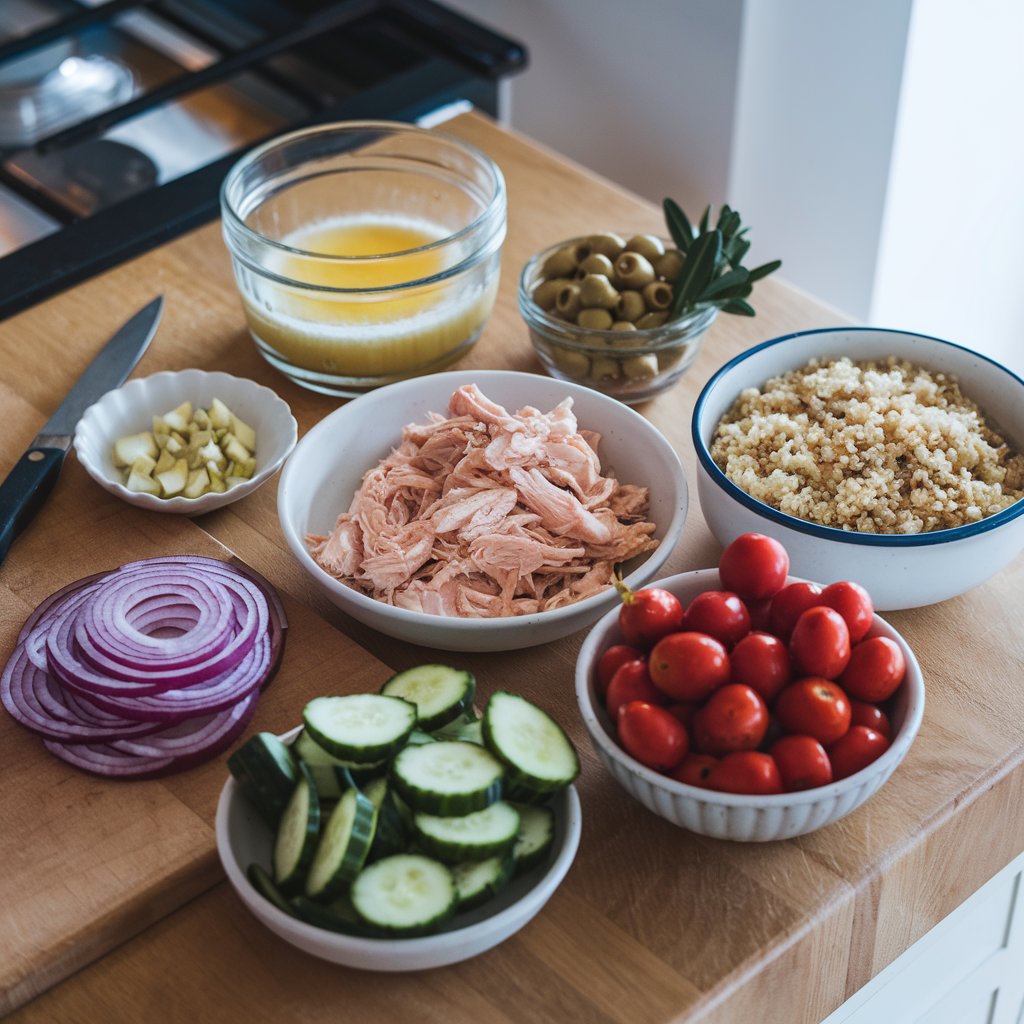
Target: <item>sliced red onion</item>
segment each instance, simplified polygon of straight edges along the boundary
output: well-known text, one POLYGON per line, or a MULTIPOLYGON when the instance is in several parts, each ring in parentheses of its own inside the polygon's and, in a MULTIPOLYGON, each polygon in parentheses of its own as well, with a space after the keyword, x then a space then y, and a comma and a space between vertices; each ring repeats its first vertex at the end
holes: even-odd
POLYGON ((15 649, 0 678, 0 700, 15 719, 43 736, 47 750, 85 770, 107 776, 139 778, 179 770, 205 759, 227 746, 244 728, 255 708, 260 688, 270 683, 281 659, 287 625, 284 608, 270 584, 255 570, 202 557, 174 557, 135 562, 114 571, 80 580, 45 598, 23 626, 15 649))

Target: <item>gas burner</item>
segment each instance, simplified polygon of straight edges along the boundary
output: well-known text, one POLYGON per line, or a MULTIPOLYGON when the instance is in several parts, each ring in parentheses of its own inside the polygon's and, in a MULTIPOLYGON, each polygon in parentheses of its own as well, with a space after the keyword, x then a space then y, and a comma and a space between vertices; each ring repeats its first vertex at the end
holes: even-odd
POLYGON ((126 102, 133 94, 134 80, 131 70, 118 60, 99 54, 80 56, 73 54, 70 43, 60 42, 0 69, 0 146, 28 146, 70 125, 126 102))

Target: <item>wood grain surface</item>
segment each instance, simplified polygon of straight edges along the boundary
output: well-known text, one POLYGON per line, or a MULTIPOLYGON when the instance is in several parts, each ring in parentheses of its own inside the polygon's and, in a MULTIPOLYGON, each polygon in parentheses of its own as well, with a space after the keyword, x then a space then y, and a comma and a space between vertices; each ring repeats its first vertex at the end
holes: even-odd
MULTIPOLYGON (((414 1017, 447 1022, 809 1022, 819 1021, 1024 849, 1024 738, 1018 725, 1024 718, 1024 636, 1016 627, 1024 589, 1020 560, 983 587, 943 605, 889 616, 914 647, 925 675, 929 701, 918 740, 889 783, 861 809, 817 834, 778 844, 737 844, 708 840, 675 828, 629 799, 599 767, 576 715, 571 672, 582 634, 527 652, 459 658, 478 678, 482 695, 500 687, 520 690, 565 722, 582 753, 583 836, 575 865, 544 911, 511 940, 468 963, 417 974, 376 976, 321 963, 287 946, 253 920, 222 883, 13 1013, 18 1022, 260 1020, 391 1022, 414 1017)), ((0 459, 11 464, 106 335, 152 295, 166 295, 164 323, 136 374, 194 365, 238 373, 274 387, 291 405, 303 433, 337 404, 287 383, 259 359, 247 335, 218 225, 210 225, 0 326, 0 399, 16 411, 13 429, 0 438, 0 459)), ((267 575, 290 599, 289 610, 308 638, 288 641, 287 669, 266 696, 265 722, 291 721, 306 695, 333 681, 330 668, 356 656, 366 679, 377 670, 360 647, 393 668, 451 656, 390 640, 352 621, 326 602, 286 551, 275 512, 275 484, 191 524, 116 510, 71 462, 52 504, 0 568, 5 636, 53 581, 85 572, 103 513, 81 519, 79 501, 120 516, 153 550, 181 541, 163 531, 182 530, 201 551, 218 542, 267 575), (68 564, 51 565, 46 534, 54 515, 68 518, 68 564)), ((530 254, 562 238, 598 229, 661 231, 658 209, 475 114, 448 126, 495 157, 508 181, 509 215, 499 302, 480 342, 460 365, 540 372, 515 305, 516 275, 530 254)), ((755 290, 756 319, 719 316, 697 361, 679 386, 638 409, 674 442, 693 487, 695 460, 689 440, 690 415, 701 385, 721 363, 751 344, 788 331, 843 322, 837 313, 771 277, 755 290)), ((211 823, 213 791, 224 774, 222 764, 133 798, 150 809, 162 833, 179 814, 201 834, 211 823)), ((691 517, 665 574, 714 564, 718 551, 691 489, 691 517)), ((89 931, 69 935, 58 922, 47 932, 68 947, 63 964, 79 965, 100 952, 89 931)), ((52 833, 23 837, 22 860, 51 857, 52 833)), ((4 747, 5 779, 14 777, 27 754, 20 734, 4 747)), ((24 805, 6 786, 0 804, 4 833, 24 805)), ((77 807, 72 834, 101 831, 100 815, 77 807)), ((25 917, 0 937, 4 947, 33 937, 25 917)), ((102 888, 102 858, 85 869, 86 889, 102 888)), ((23 981, 21 999, 55 981, 53 974, 23 981)), ((94 801, 117 801, 125 788, 96 786, 94 801)))

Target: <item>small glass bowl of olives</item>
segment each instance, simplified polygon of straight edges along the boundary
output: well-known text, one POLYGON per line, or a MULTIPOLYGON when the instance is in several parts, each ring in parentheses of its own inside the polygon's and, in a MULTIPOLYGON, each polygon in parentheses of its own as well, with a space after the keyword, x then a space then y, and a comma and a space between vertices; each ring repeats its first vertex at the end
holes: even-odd
POLYGON ((682 270, 684 256, 668 241, 653 235, 622 236, 613 232, 602 232, 561 242, 537 254, 525 266, 519 281, 518 303, 539 358, 550 376, 591 387, 631 405, 645 401, 675 384, 697 356, 703 336, 719 312, 714 305, 672 320, 669 316, 674 296, 673 284, 682 270))

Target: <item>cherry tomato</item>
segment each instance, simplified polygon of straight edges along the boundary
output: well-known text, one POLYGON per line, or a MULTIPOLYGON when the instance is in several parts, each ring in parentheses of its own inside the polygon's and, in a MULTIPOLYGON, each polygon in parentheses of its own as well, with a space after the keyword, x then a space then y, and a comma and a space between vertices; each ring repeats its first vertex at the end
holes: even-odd
POLYGON ((829 679, 837 679, 846 668, 851 656, 850 634, 844 619, 834 609, 823 606, 815 606, 802 613, 793 629, 789 644, 789 649, 795 670, 807 675, 820 676, 829 679))
POLYGON ((742 794, 755 794, 762 795, 783 793, 782 784, 778 768, 774 760, 769 754, 753 751, 743 751, 728 754, 708 771, 706 787, 718 791, 742 794))
POLYGON ((606 649, 598 659, 597 668, 598 693, 602 698, 606 693, 610 682, 616 670, 625 662, 644 658, 644 653, 637 648, 622 644, 617 644, 606 649))
POLYGON ((666 702, 664 695, 653 683, 648 671, 646 663, 643 659, 624 663, 614 674, 609 684, 605 697, 605 706, 610 717, 615 721, 622 706, 630 701, 639 700, 662 705, 666 702))
POLYGON ((683 613, 683 606, 677 597, 662 588, 649 588, 633 592, 622 583, 619 589, 623 602, 619 614, 619 626, 625 643, 632 646, 648 649, 662 637, 681 628, 683 613))
POLYGON ((717 764, 719 759, 710 755, 699 754, 690 752, 677 767, 667 774, 676 781, 706 789, 708 775, 712 767, 717 764))
POLYGON ((737 593, 743 600, 756 600, 770 598, 784 586, 789 569, 789 557, 781 543, 765 535, 754 533, 748 533, 738 537, 725 548, 719 562, 719 573, 724 589, 737 593))
POLYGON ((814 737, 803 735, 789 735, 781 738, 772 745, 769 752, 776 762, 784 789, 788 792, 800 791, 825 785, 832 781, 833 775, 831 763, 824 747, 814 737))
POLYGON ((795 582, 784 587, 771 599, 770 612, 770 631, 784 640, 788 641, 797 620, 804 611, 819 604, 822 588, 815 583, 807 582, 795 582))
POLYGON ((677 632, 664 637, 656 644, 649 657, 648 664, 651 680, 664 694, 675 701, 696 701, 708 696, 714 689, 728 682, 730 671, 728 654, 720 642, 705 634, 690 632, 677 632))
POLYGON ((695 748, 702 753, 721 755, 737 751, 755 749, 761 742, 768 727, 769 717, 767 707, 757 692, 748 686, 729 684, 714 691, 703 706, 695 713, 692 724, 692 734, 695 748))
POLYGON ((889 746, 889 740, 879 732, 862 725, 856 725, 828 747, 828 754, 832 767, 833 775, 836 780, 843 779, 863 769, 879 757, 889 746))
POLYGON ((740 640, 730 653, 731 673, 731 682, 744 684, 755 690, 769 704, 791 678, 790 658, 786 644, 771 634, 760 632, 752 632, 740 640))
POLYGON ((751 630, 751 619, 747 607, 735 593, 724 591, 707 591, 698 595, 685 610, 682 630, 709 634, 727 647, 731 647, 751 630))
POLYGON ((781 691, 775 701, 774 712, 786 733, 810 735, 827 747, 844 734, 850 726, 851 712, 849 701, 842 689, 832 681, 822 678, 810 677, 795 681, 781 691))
POLYGON ((891 739, 892 730, 890 721, 885 712, 874 704, 853 699, 850 701, 851 707, 851 725, 862 725, 880 733, 888 739, 891 739))
POLYGON ((688 748, 688 737, 685 729, 672 714, 663 708, 643 701, 631 701, 623 706, 619 712, 617 726, 618 736, 623 748, 642 764, 657 771, 665 772, 677 767, 686 755, 688 748))
POLYGON ((865 588, 852 581, 841 581, 829 585, 821 592, 821 603, 836 610, 842 616, 848 627, 851 644, 856 644, 866 635, 873 621, 874 609, 872 600, 865 588))
POLYGON ((898 644, 889 638, 877 636, 863 641, 854 648, 847 667, 840 677, 841 684, 851 697, 864 701, 877 702, 887 699, 895 692, 904 678, 906 667, 904 655, 898 644))

